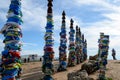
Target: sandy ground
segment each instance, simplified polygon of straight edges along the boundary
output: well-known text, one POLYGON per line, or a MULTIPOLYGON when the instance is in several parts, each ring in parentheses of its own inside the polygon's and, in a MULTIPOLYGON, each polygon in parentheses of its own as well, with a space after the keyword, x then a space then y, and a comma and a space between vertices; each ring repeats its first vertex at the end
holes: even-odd
MULTIPOLYGON (((115 60, 117 61, 113 60, 109 60, 108 63, 106 72, 106 76, 113 79, 114 80, 120 80, 120 60, 115 60)), ((95 79, 98 77, 98 72, 96 72, 92 74, 89 76, 92 77, 95 79)))
POLYGON ((106 73, 108 77, 114 78, 112 79, 115 80, 120 80, 120 61, 110 61, 107 66, 108 68, 107 73, 106 73))
MULTIPOLYGON (((108 63, 107 67, 106 76, 112 78, 114 80, 120 80, 120 60, 114 61, 115 60, 110 60, 108 63)), ((80 64, 78 65, 77 65, 74 67, 67 68, 67 71, 63 72, 55 73, 53 76, 55 80, 67 80, 67 74, 71 72, 73 72, 79 70, 80 70, 81 66, 81 64, 80 64)), ((23 74, 33 72, 41 70, 41 62, 30 62, 32 63, 27 63, 23 64, 23 71, 24 69, 23 73, 25 73, 23 74)), ((96 72, 90 75, 89 76, 94 78, 96 80, 97 76, 98 76, 98 72, 96 72)), ((54 64, 58 64, 58 62, 54 62, 54 64)))
POLYGON ((28 73, 39 70, 41 70, 41 67, 42 63, 40 62, 31 62, 29 63, 23 63, 22 67, 23 71, 23 74, 28 73))
POLYGON ((53 76, 55 80, 67 80, 67 74, 75 71, 80 70, 81 66, 81 64, 77 65, 73 67, 69 67, 68 66, 67 71, 57 73, 53 75, 53 76))

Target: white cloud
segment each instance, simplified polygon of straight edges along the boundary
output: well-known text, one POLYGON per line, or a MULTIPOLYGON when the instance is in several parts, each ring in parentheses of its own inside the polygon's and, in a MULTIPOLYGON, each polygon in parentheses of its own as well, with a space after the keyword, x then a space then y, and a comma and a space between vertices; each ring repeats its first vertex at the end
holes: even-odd
MULTIPOLYGON (((87 38, 88 42, 88 51, 93 54, 92 52, 96 52, 96 54, 98 49, 98 45, 97 41, 99 37, 99 33, 101 32, 105 32, 103 33, 110 35, 110 50, 111 52, 111 48, 115 48, 118 53, 120 52, 119 50, 120 46, 117 44, 119 44, 120 34, 120 28, 119 26, 120 22, 119 24, 120 20, 120 6, 113 4, 105 0, 83 0, 81 1, 77 0, 73 0, 77 2, 75 4, 79 6, 90 5, 94 6, 96 7, 91 9, 97 11, 101 11, 101 14, 101 15, 105 17, 106 19, 96 22, 92 23, 82 23, 85 24, 89 24, 85 26, 82 26, 82 30, 84 34, 85 32, 85 37, 87 38), (111 12, 106 12, 108 13, 102 11, 103 10, 109 11, 111 12)), ((112 55, 109 55, 109 58, 111 58, 110 56, 112 55)))
MULTIPOLYGON (((43 30, 46 24, 46 9, 45 9, 38 5, 40 3, 36 3, 32 1, 34 0, 23 0, 22 3, 22 7, 23 17, 22 17, 24 22, 22 26, 22 29, 27 30, 43 30)), ((9 8, 10 2, 11 1, 4 0, 2 2, 1 0, 0 11, 0 19, 5 22, 6 22, 7 19, 6 18, 7 12, 9 8)))
POLYGON ((113 0, 114 3, 119 3, 120 1, 120 0, 113 0))
POLYGON ((0 8, 3 9, 8 8, 10 3, 10 1, 6 0, 2 1, 1 2, 0 8))
POLYGON ((33 54, 37 54, 41 56, 42 56, 44 52, 42 51, 44 50, 22 50, 21 53, 21 55, 26 55, 33 54))
POLYGON ((22 43, 24 47, 25 46, 39 46, 37 44, 31 43, 22 43))
POLYGON ((5 5, 7 4, 10 4, 10 1, 4 0, 5 1, 1 1, 0 4, 0 20, 3 20, 5 23, 4 19, 5 21, 6 19, 7 12, 9 5, 5 5))
POLYGON ((35 30, 33 29, 38 30, 43 30, 46 24, 46 10, 44 9, 40 6, 38 6, 38 3, 35 3, 31 0, 32 1, 28 1, 24 0, 22 3, 24 4, 22 4, 23 8, 22 7, 23 11, 22 9, 23 13, 23 17, 24 25, 23 29, 28 30, 35 30), (29 3, 29 7, 28 5, 29 3))
MULTIPOLYGON (((117 49, 116 50, 118 54, 120 51, 119 50, 120 46, 118 45, 120 40, 120 31, 119 33, 120 30, 119 25, 115 25, 119 23, 116 22, 115 24, 115 21, 102 21, 100 22, 92 23, 91 26, 86 27, 88 28, 83 28, 84 34, 85 32, 85 37, 87 38, 88 42, 88 50, 90 53, 89 52, 89 56, 91 52, 92 54, 93 52, 97 53, 98 49, 98 43, 97 42, 99 38, 99 34, 100 32, 104 32, 106 35, 110 35, 110 45, 108 46, 110 46, 109 58, 112 58, 110 56, 111 56, 110 52, 111 54, 111 49, 113 48, 117 49), (89 49, 94 49, 94 51, 92 51, 89 49)), ((119 54, 118 56, 120 56, 119 54)))
POLYGON ((6 45, 3 44, 3 40, 0 39, 0 47, 1 49, 6 45))
POLYGON ((104 3, 104 0, 80 0, 82 1, 78 0, 74 0, 76 3, 81 4, 91 5, 92 4, 99 4, 104 3))

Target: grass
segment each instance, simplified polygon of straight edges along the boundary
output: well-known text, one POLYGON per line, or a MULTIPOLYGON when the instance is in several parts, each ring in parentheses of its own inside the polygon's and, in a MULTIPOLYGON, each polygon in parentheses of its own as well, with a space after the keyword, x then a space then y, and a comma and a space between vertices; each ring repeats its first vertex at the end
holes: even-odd
POLYGON ((113 80, 113 79, 108 77, 107 80, 113 80))

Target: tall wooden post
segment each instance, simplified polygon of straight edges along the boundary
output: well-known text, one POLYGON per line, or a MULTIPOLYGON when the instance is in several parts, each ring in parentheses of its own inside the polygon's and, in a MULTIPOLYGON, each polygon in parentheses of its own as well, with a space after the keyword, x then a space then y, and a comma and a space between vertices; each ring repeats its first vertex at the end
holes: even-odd
POLYGON ((65 14, 66 16, 65 11, 63 11, 62 16, 62 22, 60 36, 60 41, 59 54, 59 66, 58 71, 65 71, 66 69, 67 64, 66 61, 66 50, 67 46, 66 45, 67 41, 66 34, 66 27, 65 16, 65 14))
POLYGON ((68 63, 68 67, 71 67, 76 65, 76 60, 75 49, 75 45, 74 38, 75 30, 73 28, 73 22, 74 22, 71 18, 71 20, 70 23, 71 21, 70 28, 69 36, 70 34, 69 39, 69 54, 68 63))
POLYGON ((21 44, 20 40, 22 36, 22 33, 20 25, 22 24, 22 20, 21 17, 22 19, 21 4, 21 0, 9 0, 11 1, 11 5, 10 3, 8 14, 7 17, 7 21, 3 28, 1 29, 1 33, 4 35, 5 39, 4 38, 3 42, 5 45, 4 50, 2 52, 2 71, 1 69, 2 75, 2 80, 16 80, 16 76, 18 80, 19 77, 20 79, 21 69, 21 59, 20 54, 21 48, 21 44))
POLYGON ((81 40, 82 44, 81 42, 82 49, 81 54, 82 55, 81 58, 82 63, 84 60, 84 55, 83 51, 84 47, 84 34, 82 34, 82 42, 81 40))
POLYGON ((80 62, 82 62, 82 34, 80 28, 79 29, 79 42, 80 46, 79 44, 80 50, 79 48, 80 56, 80 62))
POLYGON ((87 58, 87 40, 85 39, 83 46, 83 48, 84 60, 88 59, 87 58))
POLYGON ((79 64, 80 62, 80 45, 79 40, 80 38, 79 33, 79 29, 77 25, 76 28, 76 38, 75 42, 76 48, 75 50, 76 54, 76 58, 77 62, 75 63, 79 64))
POLYGON ((105 80, 106 79, 105 75, 107 62, 108 51, 109 47, 109 35, 104 35, 104 33, 101 33, 100 36, 100 38, 98 42, 99 44, 99 51, 98 55, 99 65, 99 72, 100 70, 99 77, 98 76, 99 80, 105 80))
POLYGON ((48 4, 47 17, 47 24, 45 28, 46 30, 45 37, 44 35, 45 41, 44 51, 43 60, 42 71, 45 73, 44 80, 52 80, 54 79, 50 76, 52 75, 54 70, 53 69, 53 64, 52 63, 54 56, 53 43, 54 43, 53 40, 54 42, 53 37, 53 31, 54 27, 53 22, 53 18, 52 7, 53 5, 52 4, 53 0, 48 0, 48 4))

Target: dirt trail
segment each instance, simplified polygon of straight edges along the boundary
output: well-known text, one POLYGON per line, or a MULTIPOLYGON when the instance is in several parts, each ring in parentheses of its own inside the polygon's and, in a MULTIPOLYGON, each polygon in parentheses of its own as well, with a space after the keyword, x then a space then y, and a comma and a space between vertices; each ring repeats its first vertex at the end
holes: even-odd
POLYGON ((80 64, 73 67, 69 67, 68 66, 67 71, 57 73, 53 75, 54 79, 57 80, 67 80, 67 74, 73 72, 74 72, 81 69, 81 64, 83 63, 80 64))

